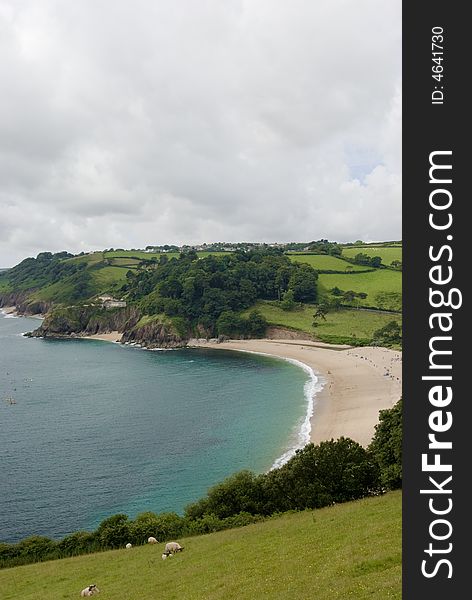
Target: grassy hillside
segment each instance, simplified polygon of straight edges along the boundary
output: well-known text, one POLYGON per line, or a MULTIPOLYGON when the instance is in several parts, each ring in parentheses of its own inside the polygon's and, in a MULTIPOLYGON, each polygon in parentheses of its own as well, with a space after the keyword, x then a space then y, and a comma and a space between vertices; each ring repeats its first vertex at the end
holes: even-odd
POLYGON ((371 257, 376 256, 380 256, 384 265, 388 266, 395 260, 402 261, 402 247, 398 245, 396 246, 372 246, 344 247, 342 251, 342 256, 353 259, 359 253, 365 254, 371 257))
POLYGON ((385 495, 317 510, 283 515, 266 522, 180 541, 186 548, 184 552, 165 561, 160 556, 163 545, 138 547, 8 569, 0 571, 0 586, 3 600, 59 600, 79 597, 80 590, 90 583, 96 583, 101 591, 100 600, 154 600, 158 598, 197 600, 275 598, 316 598, 320 600, 361 600, 374 598, 401 599, 401 492, 392 492, 385 495))
POLYGON ((345 272, 347 267, 348 268, 354 271, 365 271, 366 267, 358 265, 354 265, 346 261, 334 256, 326 255, 304 254, 300 253, 296 254, 291 252, 289 255, 291 261, 310 264, 314 268, 321 271, 326 270, 345 272))
MULTIPOLYGON (((359 301, 362 306, 374 307, 389 310, 401 310, 402 276, 401 272, 388 269, 377 269, 373 271, 364 273, 342 274, 320 274, 319 279, 319 289, 320 295, 327 295, 332 288, 337 287, 343 291, 352 290, 355 292, 363 292, 367 293, 367 297, 359 301), (396 296, 388 296, 396 293, 396 296)), ((352 305, 356 307, 356 299, 352 305)))
POLYGON ((304 305, 300 310, 284 311, 273 303, 267 302, 260 302, 255 307, 267 320, 270 324, 288 327, 309 333, 322 341, 332 343, 367 343, 371 341, 373 333, 386 325, 389 321, 395 320, 401 323, 401 316, 369 311, 345 309, 329 312, 326 316, 326 320, 320 320, 316 330, 312 327, 313 316, 317 308, 313 305, 304 305))
MULTIPOLYGON (((86 296, 90 297, 102 293, 116 293, 126 281, 126 273, 130 270, 135 272, 142 261, 158 261, 161 255, 137 250, 115 250, 95 252, 76 256, 68 255, 58 261, 64 268, 63 273, 58 277, 47 276, 45 271, 40 268, 32 269, 30 276, 25 268, 20 281, 11 279, 15 269, 9 273, 4 273, 0 278, 0 293, 36 289, 30 296, 31 301, 65 303, 75 303, 74 292, 78 282, 77 273, 70 270, 79 266, 82 270, 80 274, 82 280, 86 279, 87 291, 86 296)), ((224 254, 220 252, 198 252, 199 258, 203 258, 211 254, 224 254)), ((165 253, 168 259, 179 256, 179 253, 165 253)))
MULTIPOLYGON (((244 260, 236 254, 220 252, 199 252, 200 262, 188 258, 173 262, 176 253, 156 254, 133 250, 113 250, 74 256, 63 253, 53 256, 45 252, 36 259, 28 259, 0 278, 0 294, 7 292, 9 288, 26 292, 28 305, 36 310, 56 304, 72 305, 86 301, 102 293, 111 293, 139 306, 143 314, 166 314, 184 319, 189 333, 197 326, 211 335, 223 334, 231 337, 256 334, 245 330, 237 313, 255 305, 270 323, 315 333, 312 324, 315 310, 311 303, 318 302, 334 307, 371 308, 401 313, 401 299, 402 272, 389 269, 369 269, 326 254, 291 253, 284 255, 271 252, 249 253, 244 260), (269 301, 283 298, 288 289, 296 294, 295 301, 305 303, 301 310, 283 311, 269 301), (313 268, 321 272, 310 290, 308 270, 316 277, 313 268), (217 321, 223 314, 228 312, 222 322, 217 321), (207 258, 211 254, 216 255, 214 259, 207 258)), ((393 318, 387 315, 347 310, 330 310, 325 320, 319 320, 315 336, 326 342, 366 343, 371 341, 373 332, 387 324, 393 318)), ((401 246, 372 246, 344 247, 346 253, 353 255, 359 250, 372 255, 379 253, 386 260, 401 256, 401 246)))

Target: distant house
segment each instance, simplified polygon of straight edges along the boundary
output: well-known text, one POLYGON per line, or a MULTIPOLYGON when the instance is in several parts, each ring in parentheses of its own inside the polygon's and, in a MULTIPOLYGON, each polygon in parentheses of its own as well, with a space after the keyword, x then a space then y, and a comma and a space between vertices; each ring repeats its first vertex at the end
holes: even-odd
POLYGON ((102 296, 98 296, 98 299, 101 303, 103 308, 109 309, 116 308, 123 308, 127 306, 127 305, 126 301, 120 300, 118 300, 109 295, 100 295, 102 296))
POLYGON ((112 299, 110 300, 106 300, 103 304, 104 308, 108 309, 117 308, 123 308, 127 305, 126 301, 112 299))

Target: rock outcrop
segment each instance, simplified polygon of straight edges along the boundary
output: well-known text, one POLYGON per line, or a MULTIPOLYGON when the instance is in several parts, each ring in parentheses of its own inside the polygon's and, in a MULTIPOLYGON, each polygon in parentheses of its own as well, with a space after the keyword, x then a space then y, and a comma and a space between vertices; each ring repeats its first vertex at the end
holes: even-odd
POLYGON ((133 342, 138 343, 149 348, 174 348, 186 346, 189 338, 188 334, 183 336, 171 322, 164 322, 157 320, 151 320, 151 321, 140 325, 139 323, 133 328, 124 331, 121 342, 133 342))
POLYGON ((87 306, 70 306, 66 307, 56 306, 47 313, 40 327, 31 333, 30 337, 59 337, 84 336, 115 331, 123 332, 128 328, 132 327, 139 321, 140 315, 138 310, 134 307, 128 307, 123 309, 109 310, 99 307, 91 305, 87 306))
POLYGON ((142 316, 139 310, 134 306, 113 310, 109 310, 92 306, 70 306, 68 307, 55 307, 49 311, 39 328, 27 335, 31 337, 59 338, 82 337, 116 331, 122 333, 121 342, 137 343, 150 348, 174 348, 186 346, 190 336, 183 326, 176 321, 162 315, 142 316))
POLYGON ((0 295, 0 307, 11 306, 15 306, 19 314, 27 316, 30 315, 45 314, 52 308, 52 303, 44 301, 36 301, 31 299, 31 296, 35 291, 30 289, 31 290, 26 290, 11 292, 5 292, 0 295))

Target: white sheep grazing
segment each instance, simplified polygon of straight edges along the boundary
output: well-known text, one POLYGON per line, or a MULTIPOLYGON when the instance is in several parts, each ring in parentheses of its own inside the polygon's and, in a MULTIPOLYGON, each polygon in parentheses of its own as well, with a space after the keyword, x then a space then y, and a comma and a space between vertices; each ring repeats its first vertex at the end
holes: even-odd
POLYGON ((154 544, 158 543, 158 542, 156 538, 151 536, 151 537, 148 538, 147 542, 150 544, 154 544))
POLYGON ((162 557, 172 555, 178 552, 184 551, 184 547, 180 546, 180 544, 176 542, 170 542, 166 544, 164 552, 162 556, 162 557))
POLYGON ((125 549, 130 549, 132 548, 132 544, 131 543, 127 543, 125 547, 127 548, 125 549))
POLYGON ((94 584, 88 586, 81 591, 81 597, 90 597, 93 595, 98 594, 100 590, 99 591, 98 587, 94 584))

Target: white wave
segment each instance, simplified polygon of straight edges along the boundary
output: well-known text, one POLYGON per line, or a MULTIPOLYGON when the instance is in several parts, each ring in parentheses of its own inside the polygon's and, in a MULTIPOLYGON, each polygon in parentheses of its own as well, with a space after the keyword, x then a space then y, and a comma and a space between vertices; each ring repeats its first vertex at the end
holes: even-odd
POLYGON ((20 317, 16 314, 12 313, 7 313, 5 310, 1 309, 0 308, 0 312, 3 317, 3 318, 10 319, 16 319, 20 317))
POLYGON ((297 450, 302 448, 310 442, 311 426, 311 420, 313 415, 316 398, 316 394, 322 390, 324 385, 324 381, 321 376, 317 375, 311 367, 300 361, 293 359, 285 358, 285 360, 302 368, 310 376, 309 380, 305 383, 304 390, 304 396, 307 404, 307 408, 305 416, 298 429, 295 441, 290 448, 275 460, 270 470, 278 468, 290 460, 295 454, 297 450))
POLYGON ((291 363, 301 368, 309 375, 310 379, 305 383, 304 390, 304 394, 307 404, 307 408, 304 419, 297 427, 296 435, 294 435, 295 441, 280 457, 276 459, 269 470, 278 468, 290 460, 295 454, 297 450, 302 448, 310 442, 311 424, 311 419, 313 415, 316 397, 316 394, 322 390, 325 384, 325 380, 308 365, 298 360, 286 357, 279 356, 268 353, 246 350, 234 349, 238 351, 281 359, 291 363))

